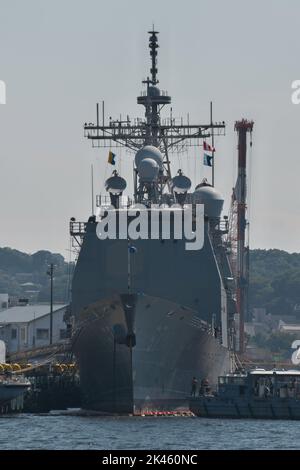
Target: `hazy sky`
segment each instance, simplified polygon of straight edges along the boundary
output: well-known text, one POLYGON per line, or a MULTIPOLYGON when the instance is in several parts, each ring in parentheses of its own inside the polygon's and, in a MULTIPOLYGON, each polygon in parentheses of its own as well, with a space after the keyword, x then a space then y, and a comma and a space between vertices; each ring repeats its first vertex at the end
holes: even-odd
MULTIPOLYGON (((143 116, 143 107, 136 105, 136 98, 142 88, 141 81, 149 72, 148 31, 154 22, 160 32, 159 67, 160 86, 172 95, 174 116, 190 114, 190 121, 205 123, 209 118, 209 102, 213 99, 215 120, 226 120, 227 136, 217 139, 216 184, 227 198, 227 206, 234 180, 237 141, 233 128, 235 120, 245 117, 255 121, 252 152, 250 214, 252 248, 276 248, 300 252, 299 190, 300 186, 300 106, 291 104, 291 82, 300 78, 300 58, 299 38, 300 0, 253 0, 249 3, 243 0, 159 0, 115 0, 110 2, 99 0, 0 0, 0 78, 7 84, 7 104, 0 107, 0 246, 8 246, 29 252, 44 248, 59 252, 66 256, 69 244, 68 223, 70 216, 85 221, 91 212, 90 181, 90 166, 94 164, 96 192, 103 192, 103 180, 112 173, 107 164, 107 151, 92 149, 90 143, 83 138, 82 123, 95 121, 95 103, 104 99, 108 116, 143 116)), ((203 151, 191 149, 186 155, 172 157, 172 167, 175 172, 179 166, 198 183, 205 173, 201 163, 203 151)), ((117 151, 119 167, 123 176, 130 178, 133 157, 124 151, 117 151)))

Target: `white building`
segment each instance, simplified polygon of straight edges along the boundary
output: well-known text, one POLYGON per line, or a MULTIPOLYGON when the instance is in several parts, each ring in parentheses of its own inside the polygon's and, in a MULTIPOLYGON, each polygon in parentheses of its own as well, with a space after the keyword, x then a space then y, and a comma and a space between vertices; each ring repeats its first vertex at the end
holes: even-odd
POLYGON ((287 323, 282 320, 280 320, 278 328, 280 332, 293 335, 298 335, 299 338, 300 332, 300 324, 293 324, 287 323))
MULTIPOLYGON (((6 345, 7 353, 23 351, 27 349, 36 348, 49 345, 50 341, 50 305, 26 305, 24 306, 17 306, 9 308, 0 312, 0 340, 4 341, 6 345)), ((62 341, 66 338, 66 325, 63 320, 67 305, 53 305, 53 336, 52 341, 55 343, 62 341)))

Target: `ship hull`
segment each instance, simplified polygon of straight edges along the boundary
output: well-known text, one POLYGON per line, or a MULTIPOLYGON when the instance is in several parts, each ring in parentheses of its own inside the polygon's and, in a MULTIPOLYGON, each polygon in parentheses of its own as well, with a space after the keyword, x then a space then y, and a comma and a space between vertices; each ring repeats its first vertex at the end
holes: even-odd
POLYGON ((220 340, 214 336, 205 322, 200 319, 197 312, 173 302, 167 300, 146 295, 115 295, 90 305, 81 312, 77 321, 77 330, 73 337, 73 347, 80 369, 81 387, 84 408, 110 413, 141 413, 145 411, 188 409, 188 400, 191 390, 191 381, 194 376, 199 380, 207 378, 212 386, 217 383, 218 376, 229 371, 229 352, 220 344, 220 340))

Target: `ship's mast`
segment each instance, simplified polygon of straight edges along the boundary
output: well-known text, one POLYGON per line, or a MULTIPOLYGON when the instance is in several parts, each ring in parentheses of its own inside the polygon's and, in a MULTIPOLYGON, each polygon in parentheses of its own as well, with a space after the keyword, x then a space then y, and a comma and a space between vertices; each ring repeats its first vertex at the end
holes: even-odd
POLYGON ((148 34, 150 34, 149 43, 150 50, 150 54, 152 61, 152 66, 150 71, 151 73, 151 81, 152 85, 157 85, 158 81, 156 77, 158 71, 157 66, 157 50, 159 46, 158 43, 157 35, 160 32, 154 31, 154 27, 153 31, 149 31, 148 34))
POLYGON ((202 139, 207 139, 211 137, 213 129, 214 136, 225 134, 225 121, 216 123, 211 122, 207 124, 191 124, 188 119, 187 123, 182 119, 175 120, 172 115, 172 110, 168 118, 161 119, 161 111, 164 106, 171 103, 171 98, 167 92, 161 90, 157 87, 158 81, 157 75, 158 73, 157 63, 158 47, 158 32, 153 30, 149 32, 149 43, 151 63, 150 76, 142 82, 146 87, 146 91, 143 91, 137 99, 137 103, 145 106, 145 119, 136 118, 133 121, 128 118, 124 120, 120 119, 106 121, 104 111, 104 101, 102 104, 102 123, 100 123, 99 114, 99 106, 97 106, 96 124, 92 123, 85 123, 84 128, 85 137, 92 141, 93 147, 107 147, 111 148, 123 146, 128 148, 135 152, 139 149, 146 145, 152 145, 158 148, 165 156, 165 165, 167 177, 171 179, 171 174, 169 158, 169 153, 173 151, 180 152, 191 146, 202 146, 202 139))
POLYGON ((156 86, 159 82, 157 78, 158 69, 157 66, 157 49, 159 48, 157 35, 160 34, 154 30, 147 33, 150 34, 149 43, 151 62, 151 70, 150 68, 151 77, 142 82, 147 85, 147 90, 146 94, 138 97, 137 100, 138 104, 142 104, 145 108, 146 128, 145 144, 157 147, 159 146, 159 140, 158 142, 160 123, 160 109, 167 104, 171 104, 171 97, 166 93, 162 93, 160 89, 156 86))

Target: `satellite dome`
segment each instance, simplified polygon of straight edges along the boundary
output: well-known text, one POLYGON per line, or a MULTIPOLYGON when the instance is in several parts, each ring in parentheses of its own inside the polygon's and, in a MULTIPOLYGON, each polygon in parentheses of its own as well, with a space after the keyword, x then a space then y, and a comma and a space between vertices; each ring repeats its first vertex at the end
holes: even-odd
POLYGON ((179 194, 186 193, 191 187, 191 181, 189 177, 184 176, 181 170, 178 170, 178 175, 172 178, 171 183, 174 191, 179 194))
POLYGON ((105 185, 106 190, 112 194, 118 195, 122 194, 126 187, 127 186, 126 181, 124 178, 120 177, 116 171, 114 171, 113 176, 109 178, 106 180, 105 185))
POLYGON ((160 96, 160 89, 158 87, 154 86, 150 86, 148 90, 149 91, 149 95, 152 96, 160 96))
POLYGON ((158 176, 159 170, 159 166, 157 162, 152 158, 145 158, 143 159, 142 159, 138 166, 138 171, 140 179, 144 182, 152 182, 156 181, 158 176))
POLYGON ((159 149, 158 148, 153 146, 147 145, 139 150, 136 154, 135 159, 135 163, 138 170, 139 172, 139 166, 142 160, 150 158, 151 159, 155 160, 155 161, 161 169, 163 166, 163 156, 159 149))
POLYGON ((205 181, 200 184, 196 186, 193 199, 195 203, 204 204, 204 211, 206 216, 213 218, 220 218, 224 203, 224 199, 221 193, 212 186, 205 181))

